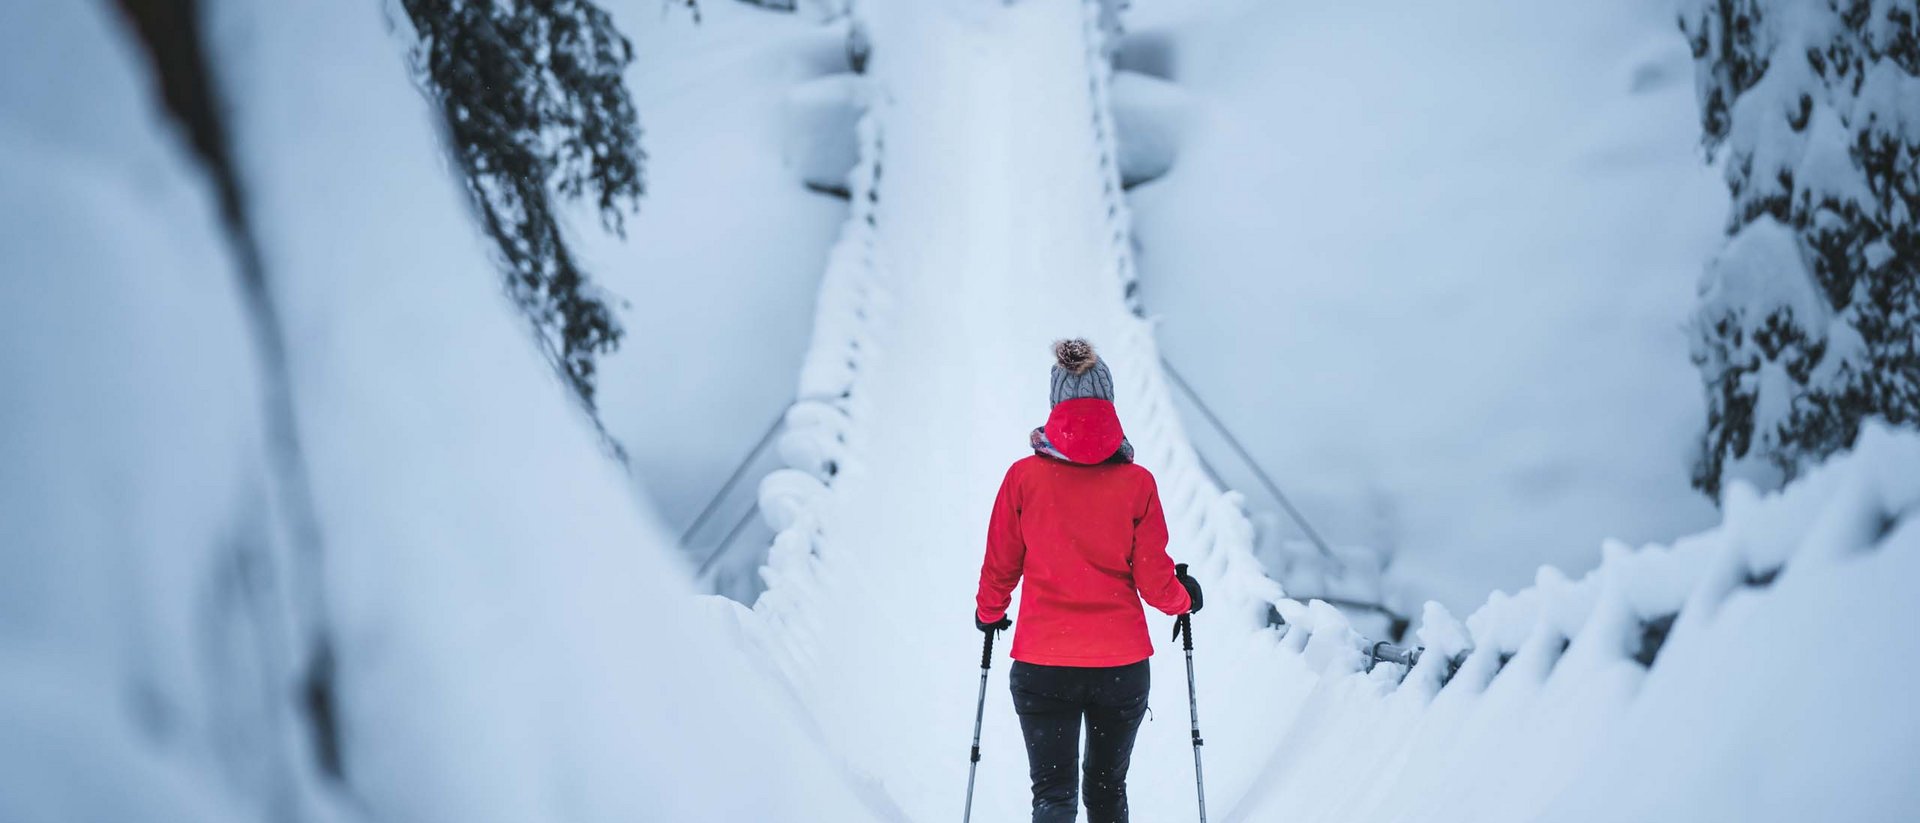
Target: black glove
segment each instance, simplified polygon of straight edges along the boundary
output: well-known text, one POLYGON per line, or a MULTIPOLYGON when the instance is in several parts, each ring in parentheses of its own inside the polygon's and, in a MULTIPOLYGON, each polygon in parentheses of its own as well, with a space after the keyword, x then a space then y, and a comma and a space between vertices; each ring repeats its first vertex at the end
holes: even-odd
POLYGON ((1199 612, 1203 605, 1203 597, 1202 590, 1198 581, 1187 573, 1188 564, 1176 564, 1176 579, 1186 590, 1190 597, 1191 603, 1188 613, 1190 614, 1199 612))
POLYGON ((989 632, 1005 630, 1011 627, 1012 621, 1010 617, 1004 615, 1000 620, 990 623, 981 621, 976 613, 975 623, 977 630, 984 632, 989 632))

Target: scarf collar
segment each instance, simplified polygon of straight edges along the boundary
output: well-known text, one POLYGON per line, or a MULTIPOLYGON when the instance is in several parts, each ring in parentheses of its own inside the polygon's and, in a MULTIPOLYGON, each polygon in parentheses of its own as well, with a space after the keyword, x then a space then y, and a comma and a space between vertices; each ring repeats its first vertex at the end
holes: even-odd
MULTIPOLYGON (((1044 426, 1034 428, 1030 434, 1030 446, 1036 454, 1066 462, 1087 465, 1071 459, 1054 447, 1047 437, 1044 426)), ((1132 446, 1123 436, 1119 447, 1110 457, 1100 462, 1114 464, 1133 463, 1134 451, 1132 446)))

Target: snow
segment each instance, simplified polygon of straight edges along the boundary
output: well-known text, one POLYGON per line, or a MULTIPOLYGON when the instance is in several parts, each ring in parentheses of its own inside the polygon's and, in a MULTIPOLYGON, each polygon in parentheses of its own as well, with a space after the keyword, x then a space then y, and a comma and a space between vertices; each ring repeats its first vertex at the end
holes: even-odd
POLYGON ((1920 79, 1887 62, 1876 62, 1867 69, 1851 113, 1856 120, 1863 118, 1872 123, 1875 134, 1889 137, 1902 134, 1912 134, 1920 120, 1920 79))
MULTIPOLYGON (((1912 677, 1910 641, 1888 646, 1862 627, 1897 626, 1908 620, 1896 582, 1914 571, 1920 540, 1908 509, 1889 533, 1862 544, 1849 539, 1860 535, 1809 535, 1789 569, 1768 589, 1736 594, 1712 614, 1675 632, 1669 644, 1671 664, 1656 668, 1607 749, 1564 798, 1565 819, 1603 819, 1591 809, 1577 812, 1624 772, 1671 775, 1671 780, 1642 782, 1643 791, 1617 798, 1609 819, 1641 817, 1654 812, 1677 819, 1715 820, 1788 819, 1899 819, 1920 808, 1920 792, 1898 772, 1920 742, 1920 714, 1894 696, 1894 684, 1912 677), (1794 750, 1792 759, 1755 757, 1755 751, 1794 750), (1843 562, 1813 562, 1821 554, 1848 556, 1843 562)), ((1891 462, 1920 458, 1911 435, 1895 441, 1884 432, 1869 432, 1854 456, 1804 485, 1828 493, 1823 515, 1831 517, 1872 504, 1861 497, 1875 494, 1873 475, 1885 473, 1891 462), (1837 472, 1858 473, 1852 478, 1832 477, 1837 472)))
POLYGON ((5 277, 5 510, 5 727, 0 818, 116 820, 241 818, 447 820, 775 820, 802 800, 825 819, 870 819, 875 801, 814 743, 816 732, 749 648, 736 620, 695 595, 675 551, 530 344, 466 211, 404 60, 403 37, 372 7, 227 1, 208 5, 212 45, 252 219, 287 330, 295 398, 324 543, 316 565, 285 559, 261 457, 260 386, 224 238, 194 165, 156 108, 118 23, 96 3, 8 9, 5 100, 4 211, 10 262, 35 275, 5 277), (288 588, 317 584, 334 647, 344 780, 321 776, 292 701, 296 660, 283 619, 288 588), (63 95, 37 90, 53 61, 74 71, 63 95))
MULTIPOLYGON (((603 362, 599 398, 604 422, 627 448, 637 477, 636 496, 654 505, 676 534, 686 528, 793 395, 793 383, 812 318, 809 310, 845 203, 804 189, 785 155, 787 94, 799 85, 847 71, 844 26, 819 26, 803 16, 770 12, 734 1, 702 3, 697 24, 681 5, 647 0, 602 1, 634 44, 636 58, 628 76, 647 151, 646 193, 624 241, 589 229, 597 222, 583 211, 573 222, 578 247, 598 282, 624 301, 625 342, 603 362)), ((697 562, 751 503, 751 495, 735 493, 693 541, 692 562, 697 562)), ((750 530, 739 543, 763 540, 767 532, 750 530)), ((762 473, 776 462, 764 456, 754 467, 762 473)), ((742 551, 750 575, 755 553, 742 551)))
POLYGON ((1725 313, 1754 326, 1774 310, 1786 310, 1797 326, 1815 330, 1823 329, 1830 313, 1803 261, 1795 231, 1770 217, 1762 217, 1735 234, 1708 267, 1700 282, 1701 322, 1711 322, 1725 313))
POLYGON ((1776 315, 1808 339, 1804 347, 1818 346, 1830 330, 1837 330, 1842 341, 1856 341, 1855 345, 1843 345, 1833 351, 1831 362, 1823 355, 1818 367, 1831 371, 1859 351, 1858 336, 1846 323, 1836 322, 1803 259, 1800 242, 1794 230, 1767 215, 1741 228, 1711 261, 1701 279, 1699 301, 1694 320, 1697 338, 1695 356, 1719 369, 1725 365, 1746 369, 1737 379, 1759 384, 1752 414, 1755 441, 1744 456, 1728 459, 1723 476, 1762 488, 1777 488, 1785 477, 1782 468, 1767 456, 1776 452, 1796 409, 1797 386, 1783 361, 1794 352, 1777 357, 1766 356, 1756 331, 1776 315), (1720 338, 1711 331, 1723 324, 1748 331, 1731 341, 1739 345, 1724 353, 1714 346, 1720 338))
MULTIPOLYGON (((1423 686, 1439 656, 1428 654, 1397 690, 1383 697, 1377 680, 1336 670, 1320 673, 1252 794, 1226 820, 1514 820, 1900 820, 1920 807, 1920 792, 1899 772, 1920 748, 1920 715, 1904 695, 1915 647, 1898 628, 1913 619, 1900 587, 1920 562, 1912 466, 1920 459, 1920 436, 1874 427, 1851 455, 1838 458, 1776 495, 1743 503, 1716 530, 1636 553, 1616 552, 1591 576, 1572 584, 1543 575, 1542 586, 1488 601, 1471 630, 1476 649, 1509 648, 1513 637, 1525 635, 1512 660, 1487 681, 1489 654, 1479 650, 1437 694, 1423 686), (1770 585, 1722 587, 1709 570, 1740 562, 1742 540, 1781 520, 1809 518, 1815 526, 1795 538, 1788 570, 1770 585), (1633 587, 1694 592, 1650 670, 1631 661, 1641 619, 1622 597, 1633 587), (1561 654, 1559 609, 1585 613, 1561 654), (1539 618, 1513 604, 1540 601, 1539 618)), ((1449 620, 1430 609, 1422 637, 1440 641, 1449 620)))
POLYGON ((143 740, 140 732, 128 729, 113 708, 124 699, 89 683, 97 681, 81 673, 40 667, 38 661, 8 657, 2 661, 8 676, 0 685, 0 739, 7 741, 0 753, 0 816, 9 821, 136 820, 238 821, 247 819, 222 793, 219 783, 187 761, 162 757, 170 753, 143 740))
POLYGON ((847 176, 858 162, 859 146, 856 137, 857 124, 867 107, 868 85, 861 76, 849 72, 814 79, 794 86, 787 94, 784 124, 784 159, 808 187, 820 191, 846 194, 848 185, 847 176))
MULTIPOLYGON (((1670 154, 1678 58, 1640 12, 1479 6, 1386 20, 1331 6, 1144 18, 1170 80, 1109 77, 1098 3, 869 3, 875 96, 855 130, 849 202, 806 194, 779 158, 787 89, 838 70, 839 31, 732 3, 706 7, 711 29, 639 5, 618 10, 654 66, 633 75, 653 131, 654 192, 627 243, 583 231, 595 269, 633 303, 628 349, 608 361, 605 413, 636 455, 631 475, 608 460, 504 297, 403 62, 406 24, 366 6, 217 0, 207 26, 261 255, 287 330, 294 398, 323 540, 318 558, 293 558, 266 453, 260 364, 224 233, 200 169, 154 103, 143 58, 100 4, 0 7, 0 325, 0 820, 940 820, 957 812, 977 674, 970 608, 988 500, 1044 411, 1048 342, 1085 334, 1115 370, 1122 422, 1164 496, 1173 547, 1208 589, 1193 654, 1216 820, 1891 820, 1920 811, 1911 580, 1920 574, 1920 434, 1881 426, 1776 494, 1731 482, 1717 520, 1682 486, 1694 386, 1678 324, 1712 228, 1694 186, 1713 173, 1670 154), (1180 302, 1227 284, 1219 335, 1259 333, 1254 374, 1236 405, 1310 476, 1303 498, 1335 524, 1342 557, 1396 534, 1395 574, 1433 589, 1416 628, 1418 663, 1370 665, 1365 627, 1326 602, 1289 599, 1261 565, 1244 497, 1209 478, 1175 404, 1156 337, 1192 334, 1180 302), (776 412, 787 424, 772 451, 787 468, 751 474, 771 541, 753 606, 698 594, 684 552, 670 534, 776 412), (1374 101, 1439 116, 1424 145, 1315 95, 1383 80, 1372 67, 1293 88, 1302 65, 1350 66, 1404 50, 1446 70, 1374 101), (295 693, 308 617, 335 641, 344 775, 321 773, 295 693), (1519 128, 1512 110, 1461 92, 1478 73, 1524 57, 1529 103, 1572 74, 1582 95, 1530 111, 1578 120, 1528 132, 1547 146, 1475 143, 1519 128), (1126 197, 1127 136, 1149 126, 1170 174, 1126 197), (1431 419, 1343 409, 1340 400, 1406 392, 1431 419), (1326 369, 1290 411, 1249 401, 1300 376, 1281 369, 1326 369), (1295 271, 1317 277, 1245 277, 1253 237, 1295 271), (1338 225, 1382 190, 1410 200, 1361 229, 1338 225), (1137 317, 1135 204, 1152 308, 1164 322, 1137 317), (1280 293, 1294 322, 1233 328, 1280 293), (1240 104, 1280 95, 1275 107, 1309 115, 1294 127, 1240 104), (1436 336, 1369 340, 1387 319, 1436 336), (1188 289, 1164 279, 1174 252, 1191 256, 1188 289), (1448 375, 1417 373, 1465 352, 1486 357, 1448 375), (1546 210, 1569 191, 1594 192, 1592 209, 1546 210), (1415 32, 1471 35, 1438 53, 1415 32), (1538 226, 1526 240, 1469 228, 1538 226), (1542 212, 1524 224, 1501 192, 1542 212)), ((1131 778, 1135 819, 1181 820, 1194 812, 1183 659, 1163 644, 1131 778)), ((977 818, 1018 820, 1027 808, 1025 766, 1000 652, 991 669, 977 818)))
POLYGON ((245 573, 271 564, 277 545, 262 508, 267 504, 254 353, 211 195, 188 164, 186 147, 155 116, 142 66, 110 12, 96 4, 8 4, 0 13, 0 242, 7 268, 0 283, 0 603, 0 818, 12 821, 177 819, 222 820, 287 788, 278 777, 285 710, 266 696, 277 684, 273 611, 252 598, 245 573), (64 67, 60 84, 46 80, 55 65, 64 67))
POLYGON ((1192 104, 1180 86, 1157 77, 1129 71, 1115 74, 1111 89, 1113 118, 1117 135, 1125 135, 1118 143, 1118 165, 1124 186, 1130 187, 1158 179, 1168 173, 1176 163, 1179 147, 1191 116, 1189 109, 1192 104))
POLYGON ((1427 655, 1442 658, 1449 658, 1471 648, 1467 627, 1456 619, 1440 604, 1430 601, 1424 606, 1417 635, 1420 645, 1426 649, 1427 655))
POLYGON ((525 340, 438 156, 420 95, 410 85, 395 43, 377 16, 338 10, 272 10, 235 3, 221 9, 234 50, 225 63, 238 93, 238 143, 258 185, 256 210, 269 243, 268 266, 288 283, 289 325, 305 344, 295 364, 298 390, 311 412, 308 433, 331 552, 326 569, 341 640, 342 699, 350 789, 381 817, 400 819, 523 820, 543 818, 717 820, 768 819, 800 797, 849 820, 865 815, 831 763, 818 757, 792 708, 764 700, 768 685, 738 647, 724 644, 716 626, 684 615, 696 602, 650 512, 633 504, 624 481, 525 340), (407 221, 364 207, 370 191, 407 221), (735 785, 741 773, 768 775, 746 788, 735 785))
MULTIPOLYGON (((852 186, 854 207, 827 273, 801 386, 844 415, 810 409, 797 469, 837 465, 823 492, 782 495, 764 594, 753 609, 771 628, 763 642, 828 731, 827 741, 914 819, 939 819, 958 794, 956 742, 966 735, 972 683, 964 609, 979 543, 977 512, 1019 443, 1003 436, 1038 416, 1044 341, 1059 334, 1090 333, 1120 378, 1120 411, 1144 463, 1159 474, 1179 559, 1192 559, 1214 605, 1199 617, 1198 682, 1207 727, 1210 798, 1229 820, 1551 819, 1596 765, 1615 762, 1642 693, 1683 649, 1698 620, 1749 578, 1741 534, 1830 534, 1805 540, 1854 541, 1871 518, 1833 498, 1831 481, 1811 480, 1767 501, 1733 505, 1723 529, 1637 550, 1612 540, 1599 568, 1574 579, 1549 566, 1513 596, 1496 592, 1462 624, 1431 603, 1417 635, 1437 647, 1409 672, 1390 664, 1365 671, 1365 637, 1327 603, 1286 600, 1260 572, 1238 495, 1214 488, 1185 444, 1144 325, 1128 317, 1129 245, 1074 232, 1092 214, 1124 236, 1128 205, 1115 199, 1112 119, 1092 111, 1092 154, 1105 171, 1090 175, 1075 133, 1088 119, 1077 83, 1054 84, 1038 43, 1061 38, 1070 23, 1058 8, 1026 3, 993 18, 977 11, 956 22, 872 8, 879 104, 861 129, 866 146, 852 186), (1650 675, 1635 659, 1650 624, 1682 612, 1650 675), (1283 630, 1266 630, 1258 612, 1271 605, 1287 620, 1283 630), (1016 219, 992 207, 1007 201, 1024 205, 1016 219), (890 42, 927 44, 902 56, 890 42), (1026 127, 1012 139, 998 117, 1026 127), (848 603, 880 620, 849 618, 848 603), (1099 329, 1120 327, 1119 346, 1099 329)), ((1190 813, 1184 740, 1178 722, 1144 727, 1133 774, 1134 809, 1142 818, 1179 819, 1190 813)), ((1016 730, 1000 702, 1002 661, 991 673, 978 812, 1016 819, 1025 803, 1016 730)), ((1692 391, 1679 329, 1691 271, 1663 287, 1672 334, 1661 346, 1692 391)), ((1901 459, 1916 440, 1880 433, 1842 473, 1901 459)), ((1162 654, 1152 703, 1177 717, 1184 671, 1162 654)), ((1897 788, 1841 804, 1866 819, 1913 805, 1897 788)), ((1892 680, 1875 681, 1858 693, 1860 704, 1910 717, 1892 680)), ((1774 784, 1770 792, 1832 794, 1847 781, 1810 773, 1774 784)), ((1797 748, 1756 747, 1746 756, 1758 769, 1798 762, 1797 748)), ((1719 675, 1672 686, 1689 701, 1708 700, 1725 688, 1719 675)), ((1497 543, 1510 558, 1532 561, 1555 553, 1539 544, 1497 543)), ((1608 783, 1617 791, 1668 775, 1625 768, 1608 783)), ((1700 808, 1672 795, 1631 819, 1670 819, 1669 807, 1700 808)), ((1880 741, 1890 751, 1914 752, 1917 741, 1894 732, 1880 741)), ((1594 800, 1585 814, 1603 820, 1624 804, 1594 800)), ((1481 518, 1495 522, 1532 513, 1504 507, 1481 518)), ((1813 740, 1820 755, 1844 760, 1846 751, 1813 740)), ((1095 102, 1107 91, 1098 70, 1090 78, 1095 102)), ((1683 487, 1683 458, 1666 475, 1683 487)), ((1791 538, 1797 556, 1820 555, 1791 538)), ((762 490, 788 486, 776 473, 762 490)), ((1690 727, 1668 717, 1665 733, 1690 727)))
MULTIPOLYGON (((1392 4, 1138 1, 1120 63, 1184 88, 1192 111, 1170 175, 1133 191, 1144 299, 1166 353, 1330 542, 1389 554, 1389 598, 1406 615, 1432 597, 1463 613, 1493 589, 1523 586, 1540 563, 1590 568, 1602 539, 1666 540, 1712 523, 1713 507, 1689 488, 1689 466, 1705 413, 1684 330, 1694 282, 1721 235, 1727 197, 1716 172, 1702 164, 1688 53, 1667 0, 1574 4, 1497 0, 1392 4)), ((1195 429, 1196 444, 1260 512, 1277 509, 1214 434, 1195 429)))
MULTIPOLYGON (((1045 416, 1047 354, 1055 337, 1086 334, 1115 372, 1121 417, 1143 463, 1156 473, 1174 537, 1173 550, 1207 586, 1209 607, 1196 621, 1201 699, 1221 724, 1209 733, 1209 794, 1226 802, 1242 791, 1280 720, 1270 709, 1286 660, 1263 618, 1279 592, 1252 561, 1250 531, 1234 497, 1208 485, 1185 442, 1156 363, 1149 327, 1127 309, 1128 245, 1094 8, 1066 2, 921 13, 904 4, 869 8, 876 101, 861 129, 862 163, 854 169, 850 214, 824 276, 811 344, 802 370, 792 434, 808 444, 796 470, 830 462, 838 468, 821 494, 786 472, 770 474, 761 489, 778 528, 754 614, 767 623, 766 648, 825 731, 827 745, 896 802, 907 820, 938 819, 958 812, 963 748, 973 717, 980 637, 968 618, 990 499, 1007 464, 1028 452, 1023 434, 1045 416)), ((1186 677, 1178 654, 1155 657, 1155 721, 1145 725, 1135 757, 1133 811, 1142 820, 1191 814, 1191 756, 1180 714, 1186 677)), ((1020 732, 1006 706, 1004 643, 991 670, 976 819, 1016 819, 1029 807, 1020 732)), ((1170 621, 1153 616, 1152 633, 1164 638, 1170 621)))

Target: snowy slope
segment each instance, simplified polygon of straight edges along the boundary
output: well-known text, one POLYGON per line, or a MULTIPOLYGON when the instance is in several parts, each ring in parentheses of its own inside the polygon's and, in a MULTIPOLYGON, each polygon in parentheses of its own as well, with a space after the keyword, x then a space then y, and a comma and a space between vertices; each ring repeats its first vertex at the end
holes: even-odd
MULTIPOLYGON (((1121 63, 1169 78, 1186 96, 1178 156, 1170 176, 1134 191, 1145 303, 1170 356, 1333 542, 1394 551, 1398 578, 1458 609, 1472 606, 1493 589, 1523 586, 1538 563, 1590 568, 1601 539, 1663 540, 1707 526, 1715 512, 1687 483, 1705 408, 1683 330, 1702 263, 1717 244, 1727 202, 1717 174, 1701 162, 1687 51, 1667 0, 1570 4, 1506 0, 1364 3, 1139 0, 1121 63)), ((1199 443, 1237 486, 1256 488, 1209 432, 1199 443)))
POLYGON ((214 56, 267 269, 286 318, 297 406, 324 543, 317 568, 282 559, 260 454, 259 389, 222 236, 192 165, 153 102, 144 64, 100 3, 9 4, 0 22, 5 241, 3 442, 0 649, 8 675, 0 686, 0 818, 11 820, 216 820, 230 807, 243 819, 524 820, 776 820, 803 801, 823 819, 862 820, 870 813, 776 683, 744 650, 732 604, 695 596, 666 538, 534 351, 471 224, 404 61, 405 35, 373 4, 209 3, 214 56), (277 591, 313 583, 311 569, 324 576, 324 619, 337 645, 343 782, 320 776, 294 720, 296 685, 277 591))
POLYGON ((408 81, 398 40, 369 9, 234 3, 221 7, 223 69, 235 89, 242 156, 258 185, 257 212, 272 246, 268 265, 284 280, 319 497, 329 530, 328 579, 342 642, 343 710, 351 788, 384 818, 510 821, 546 818, 716 820, 770 818, 803 793, 836 815, 862 816, 830 765, 813 756, 799 721, 728 638, 722 615, 693 598, 669 547, 522 336, 441 161, 421 98, 408 81), (741 773, 772 776, 738 786, 741 773))
POLYGON ((267 499, 254 353, 212 197, 188 163, 185 146, 158 120, 143 66, 109 11, 95 3, 10 3, 0 8, 0 271, 0 817, 10 821, 99 820, 238 820, 240 810, 265 806, 283 792, 289 706, 265 698, 281 685, 274 611, 251 597, 247 571, 269 567, 277 550, 267 499))
POLYGON ((145 63, 103 4, 27 2, 0 12, 0 223, 0 387, 0 670, 0 819, 29 822, 80 819, 235 819, 295 803, 302 786, 292 703, 277 698, 291 682, 285 623, 266 576, 282 559, 267 473, 255 349, 213 200, 178 137, 158 118, 145 63))

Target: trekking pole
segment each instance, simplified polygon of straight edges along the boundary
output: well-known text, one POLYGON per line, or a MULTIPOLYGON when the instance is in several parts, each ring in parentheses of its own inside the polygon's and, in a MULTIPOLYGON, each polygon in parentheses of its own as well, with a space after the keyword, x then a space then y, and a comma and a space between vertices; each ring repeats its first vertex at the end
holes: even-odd
POLYGON ((997 631, 991 629, 984 632, 985 636, 982 655, 980 683, 973 734, 969 774, 966 797, 966 805, 963 823, 970 823, 971 815, 971 803, 973 795, 978 764, 981 758, 980 745, 986 691, 994 637, 997 631))
MULTIPOLYGON (((1206 823, 1206 812, 1201 749, 1203 742, 1199 728, 1193 662, 1193 647, 1191 621, 1191 613, 1180 615, 1176 620, 1176 633, 1182 637, 1185 656, 1189 694, 1191 726, 1191 736, 1194 758, 1200 823, 1206 823)), ((1176 564, 1177 573, 1184 576, 1186 572, 1186 564, 1176 564)))

